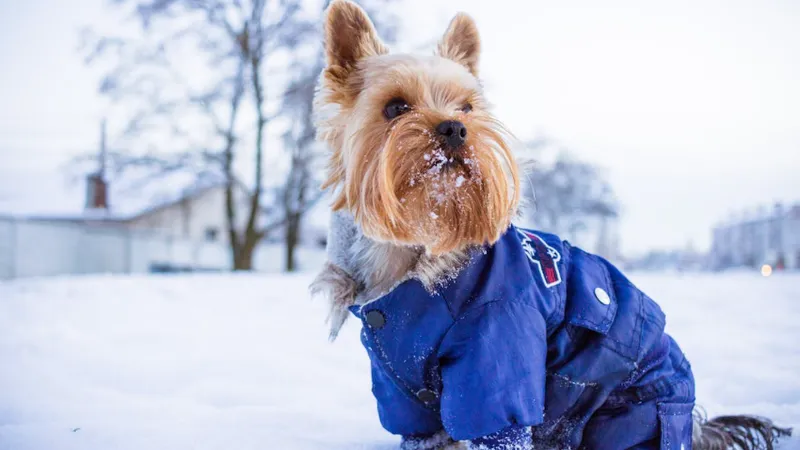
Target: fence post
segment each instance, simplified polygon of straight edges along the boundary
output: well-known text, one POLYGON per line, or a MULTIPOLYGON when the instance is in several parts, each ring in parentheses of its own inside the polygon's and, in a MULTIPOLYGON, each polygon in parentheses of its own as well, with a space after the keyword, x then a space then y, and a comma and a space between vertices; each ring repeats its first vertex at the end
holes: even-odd
POLYGON ((126 238, 125 243, 126 241, 125 250, 125 273, 129 276, 132 272, 132 230, 128 229, 125 234, 126 238))
POLYGON ((12 280, 16 278, 18 269, 17 270, 18 263, 17 259, 18 249, 18 225, 19 219, 13 218, 9 221, 11 222, 10 233, 11 240, 10 247, 10 264, 9 275, 12 280))

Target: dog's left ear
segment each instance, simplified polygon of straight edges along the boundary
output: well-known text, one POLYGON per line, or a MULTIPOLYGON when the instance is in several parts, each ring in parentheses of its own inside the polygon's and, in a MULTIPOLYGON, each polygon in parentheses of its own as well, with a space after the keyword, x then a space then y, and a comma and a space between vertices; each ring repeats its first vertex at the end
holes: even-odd
POLYGON ((355 3, 348 0, 333 0, 327 10, 325 25, 325 40, 328 66, 341 67, 346 73, 352 71, 361 60, 368 57, 388 53, 387 49, 379 37, 372 22, 364 10, 355 3))
POLYGON ((458 13, 449 24, 448 28, 438 46, 437 54, 442 57, 450 59, 463 65, 475 76, 478 77, 478 71, 480 51, 480 39, 476 24, 470 16, 464 13, 458 13))

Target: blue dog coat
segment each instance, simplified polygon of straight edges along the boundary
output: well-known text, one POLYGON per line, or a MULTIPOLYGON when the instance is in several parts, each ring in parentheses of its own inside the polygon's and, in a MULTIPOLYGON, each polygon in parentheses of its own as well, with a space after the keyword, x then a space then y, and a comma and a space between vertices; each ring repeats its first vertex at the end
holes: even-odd
POLYGON ((431 294, 418 280, 409 279, 378 299, 350 309, 363 323, 361 338, 371 360, 373 390, 383 428, 411 443, 445 432, 454 440, 473 442, 477 448, 496 449, 557 448, 616 449, 638 448, 691 449, 694 384, 689 363, 675 342, 664 332, 665 317, 658 305, 627 280, 612 264, 548 234, 511 227, 495 245, 476 251, 457 277, 431 294))

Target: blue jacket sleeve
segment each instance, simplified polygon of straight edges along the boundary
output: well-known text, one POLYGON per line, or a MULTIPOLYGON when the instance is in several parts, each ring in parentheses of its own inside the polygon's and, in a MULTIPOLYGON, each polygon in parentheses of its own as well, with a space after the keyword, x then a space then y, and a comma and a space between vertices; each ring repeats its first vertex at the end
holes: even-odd
POLYGON ((474 307, 459 318, 443 339, 439 354, 442 372, 441 416, 445 431, 456 440, 471 440, 487 436, 513 426, 527 427, 540 424, 543 419, 545 384, 546 342, 546 327, 544 318, 536 308, 523 302, 502 300, 474 307))

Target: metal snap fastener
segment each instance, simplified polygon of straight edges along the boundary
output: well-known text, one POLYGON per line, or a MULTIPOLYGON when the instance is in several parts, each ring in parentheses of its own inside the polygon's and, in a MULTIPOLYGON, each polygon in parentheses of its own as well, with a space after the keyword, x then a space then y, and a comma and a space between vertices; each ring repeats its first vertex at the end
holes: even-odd
POLYGON ((427 389, 421 389, 416 394, 419 400, 426 404, 434 403, 438 397, 436 393, 431 390, 427 389))
POLYGON ((604 290, 599 287, 594 290, 594 293, 597 300, 601 303, 605 305, 610 305, 611 301, 609 294, 604 290))
POLYGON ((385 317, 380 311, 376 310, 371 310, 365 314, 365 319, 368 325, 373 328, 378 329, 382 328, 385 324, 385 317))

